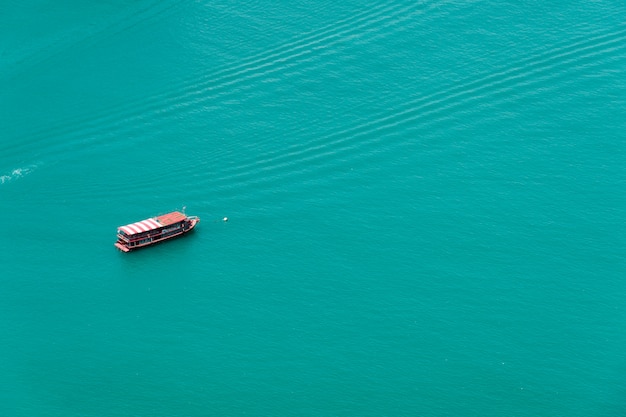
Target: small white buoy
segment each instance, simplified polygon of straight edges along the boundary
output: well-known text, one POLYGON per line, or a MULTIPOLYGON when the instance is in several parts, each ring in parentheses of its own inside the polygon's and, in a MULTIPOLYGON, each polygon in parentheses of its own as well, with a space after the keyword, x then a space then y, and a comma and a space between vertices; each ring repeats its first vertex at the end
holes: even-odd
POLYGON ((224 217, 223 220, 225 222, 229 221, 228 220, 228 217, 224 217))

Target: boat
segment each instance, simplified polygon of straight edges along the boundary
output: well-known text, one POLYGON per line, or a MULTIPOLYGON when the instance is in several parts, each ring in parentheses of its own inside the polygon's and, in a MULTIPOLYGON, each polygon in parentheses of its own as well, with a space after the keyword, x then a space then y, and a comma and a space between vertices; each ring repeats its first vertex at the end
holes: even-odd
POLYGON ((117 232, 117 241, 114 246, 124 252, 128 252, 181 236, 193 230, 200 221, 199 217, 195 216, 189 216, 177 211, 165 214, 133 223, 118 227, 117 232))

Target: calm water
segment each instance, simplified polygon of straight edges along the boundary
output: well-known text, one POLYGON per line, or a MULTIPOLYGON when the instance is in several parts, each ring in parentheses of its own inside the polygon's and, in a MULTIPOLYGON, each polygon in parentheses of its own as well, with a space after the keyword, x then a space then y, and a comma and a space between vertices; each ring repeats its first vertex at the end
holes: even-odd
POLYGON ((282 4, 222 1, 51 2, 7 1, 0 16, 0 416, 164 416, 625 416, 626 408, 626 5, 623 1, 519 2, 445 1, 299 1, 282 4), (122 255, 113 246, 117 226, 183 207, 203 220, 192 236, 143 251, 122 255))

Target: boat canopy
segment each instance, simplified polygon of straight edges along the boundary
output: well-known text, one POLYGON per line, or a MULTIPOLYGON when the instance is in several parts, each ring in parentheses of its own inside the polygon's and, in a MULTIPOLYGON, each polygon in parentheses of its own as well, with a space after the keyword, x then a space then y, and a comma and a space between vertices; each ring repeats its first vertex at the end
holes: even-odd
POLYGON ((164 226, 159 224, 156 219, 151 218, 145 220, 119 227, 119 230, 123 231, 126 235, 132 235, 145 232, 159 228, 164 226))
POLYGON ((167 214, 144 220, 119 227, 118 229, 128 235, 132 235, 145 232, 177 223, 186 219, 185 215, 179 212, 172 212, 167 214))

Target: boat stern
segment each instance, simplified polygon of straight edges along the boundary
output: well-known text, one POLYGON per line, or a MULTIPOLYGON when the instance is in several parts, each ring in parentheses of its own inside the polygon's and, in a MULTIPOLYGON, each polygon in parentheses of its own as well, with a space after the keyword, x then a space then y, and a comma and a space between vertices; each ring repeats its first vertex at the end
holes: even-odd
POLYGON ((124 245, 119 242, 117 242, 113 245, 116 247, 120 250, 124 252, 128 252, 131 250, 128 247, 124 245))

